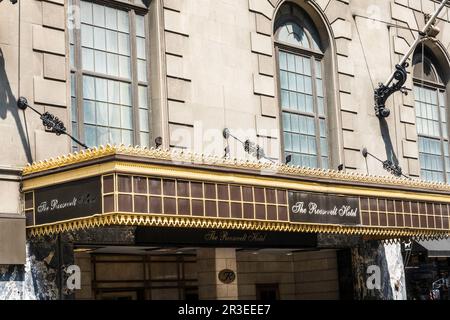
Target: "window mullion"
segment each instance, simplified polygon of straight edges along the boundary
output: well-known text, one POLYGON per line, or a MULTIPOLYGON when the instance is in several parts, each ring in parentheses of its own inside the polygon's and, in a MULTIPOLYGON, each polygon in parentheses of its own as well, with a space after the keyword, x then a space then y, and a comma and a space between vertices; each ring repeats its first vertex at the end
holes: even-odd
POLYGON ((449 182, 447 176, 447 170, 446 161, 445 148, 444 144, 447 143, 444 138, 443 125, 443 121, 441 113, 440 93, 440 89, 436 89, 435 94, 436 94, 437 102, 437 108, 439 123, 439 127, 441 146, 441 150, 442 154, 441 161, 443 165, 443 170, 444 180, 447 184, 449 182))
MULTIPOLYGON (((78 120, 77 118, 78 130, 78 136, 81 141, 86 141, 84 129, 84 110, 83 106, 84 102, 83 81, 82 64, 82 55, 81 32, 81 20, 75 23, 74 37, 75 65, 76 94, 77 112, 78 120)), ((79 9, 81 5, 80 0, 74 0, 74 3, 79 9)), ((87 147, 92 147, 91 145, 87 147)))
POLYGON ((317 94, 316 71, 316 60, 313 56, 309 59, 311 59, 312 89, 313 96, 312 97, 313 101, 314 119, 315 117, 316 129, 315 131, 316 135, 316 154, 318 162, 318 166, 322 169, 322 159, 321 144, 320 123, 319 112, 317 102, 317 94))
POLYGON ((148 147, 150 147, 152 134, 152 120, 151 113, 152 115, 151 92, 151 61, 150 56, 151 52, 150 47, 150 41, 149 20, 148 22, 149 17, 147 14, 144 18, 145 28, 145 40, 146 50, 147 82, 146 88, 147 96, 147 103, 148 131, 148 135, 149 143, 148 147))
POLYGON ((131 56, 132 90, 132 96, 133 118, 133 129, 134 145, 141 145, 140 136, 139 110, 138 93, 138 77, 137 66, 136 27, 136 14, 132 9, 130 12, 130 36, 131 56))

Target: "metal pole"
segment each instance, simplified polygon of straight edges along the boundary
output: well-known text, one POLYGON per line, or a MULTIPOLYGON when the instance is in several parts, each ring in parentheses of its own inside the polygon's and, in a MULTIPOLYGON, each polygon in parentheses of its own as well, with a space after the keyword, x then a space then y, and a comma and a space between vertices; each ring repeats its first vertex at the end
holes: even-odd
MULTIPOLYGON (((400 66, 403 66, 407 61, 410 56, 414 53, 415 49, 419 43, 423 41, 423 35, 427 35, 434 22, 437 18, 443 9, 450 0, 443 0, 438 9, 429 20, 423 29, 421 33, 410 48, 408 52, 407 52, 399 63, 400 66)), ((391 84, 394 79, 395 75, 395 71, 394 71, 388 80, 385 85, 387 87, 391 84)))

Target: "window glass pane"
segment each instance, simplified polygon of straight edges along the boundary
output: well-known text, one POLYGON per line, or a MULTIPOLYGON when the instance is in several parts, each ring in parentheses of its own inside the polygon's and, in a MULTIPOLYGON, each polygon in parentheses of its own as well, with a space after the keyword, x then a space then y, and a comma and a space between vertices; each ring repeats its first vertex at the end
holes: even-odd
POLYGON ((292 151, 298 153, 301 151, 300 142, 300 135, 296 134, 294 135, 292 135, 292 151))
POLYGON ((326 138, 327 136, 327 126, 325 120, 321 119, 320 122, 320 136, 326 138))
POLYGON ((284 52, 280 51, 279 55, 279 59, 280 69, 283 70, 287 70, 287 54, 284 52))
POLYGON ((121 126, 122 128, 131 129, 133 128, 133 123, 132 119, 133 117, 132 112, 132 108, 130 107, 122 107, 121 110, 121 126))
POLYGON ((304 73, 303 66, 303 62, 301 57, 297 55, 295 57, 296 71, 298 74, 302 74, 304 73))
POLYGON ((82 24, 81 29, 81 43, 83 47, 93 48, 93 43, 94 39, 93 32, 93 27, 91 26, 86 25, 82 24))
POLYGON ((317 96, 319 97, 323 97, 323 87, 322 80, 318 80, 316 81, 317 89, 317 96))
POLYGON ((312 94, 312 79, 309 77, 305 77, 305 93, 310 94, 312 94))
POLYGON ((109 53, 107 55, 107 64, 108 74, 114 76, 119 76, 119 68, 118 55, 109 53))
POLYGON ((118 51, 118 33, 114 31, 108 30, 106 30, 106 50, 110 52, 117 53, 118 51))
POLYGON ((281 88, 284 89, 289 89, 288 82, 288 73, 284 71, 282 71, 280 72, 280 76, 281 88))
POLYGON ((126 130, 122 130, 122 138, 123 144, 128 145, 133 145, 133 132, 131 131, 126 130))
POLYGON ((285 133, 284 136, 284 140, 285 150, 288 151, 292 151, 292 145, 291 134, 287 133, 285 133))
POLYGON ((142 132, 141 131, 140 138, 140 142, 141 140, 140 145, 143 147, 150 147, 150 138, 148 133, 142 132))
POLYGON ((139 107, 142 108, 148 108, 148 88, 143 86, 139 86, 138 89, 139 103, 139 107))
POLYGON ((298 110, 301 112, 309 112, 306 107, 306 96, 303 94, 297 94, 297 100, 298 110))
POLYGON ((299 75, 296 76, 297 90, 299 92, 305 92, 305 88, 304 77, 305 76, 299 75))
POLYGON ((84 98, 94 100, 95 98, 95 80, 93 77, 89 77, 85 76, 84 78, 83 76, 83 88, 84 98))
POLYGON ((305 99, 306 103, 305 101, 306 107, 306 112, 310 113, 314 113, 314 109, 313 100, 312 96, 308 95, 306 95, 305 97, 306 101, 305 99))
POLYGON ((304 135, 301 135, 300 138, 301 153, 306 154, 308 154, 308 137, 304 135))
POLYGON ((92 3, 83 1, 81 1, 80 4, 80 14, 81 22, 83 23, 87 23, 92 24, 92 3))
POLYGON ((317 154, 317 149, 316 138, 314 136, 310 136, 309 138, 308 136, 308 153, 311 154, 317 154))
POLYGON ((289 93, 290 101, 290 109, 294 110, 298 110, 298 105, 297 94, 295 92, 291 92, 289 93))
POLYGON ((83 110, 84 108, 84 122, 90 124, 95 124, 96 122, 96 121, 95 102, 85 100, 84 103, 83 110))
POLYGON ((129 17, 128 12, 120 10, 118 12, 118 30, 124 32, 128 33, 129 31, 129 17))
POLYGON ((117 10, 112 8, 107 7, 105 8, 106 20, 106 28, 113 29, 117 29, 117 10))
POLYGON ((120 103, 120 83, 117 81, 108 80, 108 102, 118 104, 120 103))
MULTIPOLYGON (((97 26, 104 27, 105 25, 105 7, 97 4, 93 4, 93 15, 94 19, 93 20, 93 24, 97 26)), ((84 3, 84 1, 81 1, 81 3, 84 3)))
POLYGON ((320 139, 321 143, 321 150, 322 156, 328 156, 328 143, 326 138, 322 138, 320 139))
POLYGON ((95 51, 95 71, 99 73, 104 73, 105 75, 107 71, 106 60, 106 53, 101 51, 95 51))
POLYGON ((109 138, 108 128, 104 127, 97 127, 97 145, 102 145, 104 146, 108 144, 109 138))
POLYGON ((289 73, 288 76, 289 86, 289 90, 294 91, 298 90, 297 89, 296 81, 296 77, 294 73, 289 73))
POLYGON ((310 58, 303 58, 304 70, 304 74, 310 76, 311 76, 311 62, 310 58))
POLYGON ((132 78, 131 77, 131 68, 130 64, 131 62, 129 57, 120 56, 119 59, 119 73, 120 77, 128 79, 132 78))
POLYGON ((93 146, 97 146, 96 131, 96 127, 94 126, 89 125, 85 125, 85 136, 86 144, 91 147, 93 146))
POLYGON ((148 118, 149 114, 148 115, 148 110, 144 109, 140 109, 139 111, 140 129, 142 131, 148 132, 149 130, 149 122, 148 118))
POLYGON ((291 131, 297 133, 300 131, 299 123, 299 119, 300 117, 296 115, 292 114, 291 115, 291 131))
POLYGON ((293 22, 287 22, 286 24, 279 28, 277 32, 277 36, 278 40, 292 45, 306 48, 310 48, 309 41, 303 29, 297 24, 293 22))
POLYGON ((130 106, 132 105, 131 96, 131 86, 128 84, 124 83, 120 83, 120 100, 122 105, 126 105, 130 106))
POLYGON ((145 46, 146 46, 144 38, 138 38, 136 39, 137 43, 137 58, 145 60, 146 58, 146 51, 145 46))
POLYGON ((94 65, 94 52, 92 49, 82 48, 82 59, 83 69, 87 70, 88 71, 93 71, 95 70, 94 65))
POLYGON ((70 76, 71 93, 72 98, 73 97, 76 96, 76 78, 74 73, 71 73, 70 76))
POLYGON ((122 142, 121 134, 121 130, 120 129, 116 129, 112 128, 110 130, 110 135, 111 143, 114 145, 120 145, 122 142))
POLYGON ((307 118, 308 129, 308 133, 309 135, 313 135, 317 134, 315 132, 315 125, 314 118, 307 118))
POLYGON ((106 50, 106 36, 105 29, 96 27, 94 29, 94 48, 100 50, 106 50))
POLYGON ((145 37, 144 16, 136 15, 136 35, 140 37, 145 37))
POLYGON ((318 112, 320 116, 325 116, 325 111, 324 100, 323 98, 319 98, 317 99, 318 107, 318 112))
POLYGON ((288 91, 282 90, 281 95, 281 103, 283 108, 289 108, 290 103, 289 100, 289 95, 288 91))
POLYGON ((119 52, 120 54, 129 56, 130 54, 130 45, 129 38, 130 38, 128 34, 120 33, 118 35, 118 40, 119 48, 118 46, 119 52))
POLYGON ((316 78, 321 79, 322 77, 322 64, 321 62, 316 60, 315 62, 315 66, 316 78))
POLYGON ((113 127, 120 128, 121 124, 121 115, 120 106, 116 105, 111 105, 110 103, 109 108, 109 125, 113 127))
POLYGON ((97 111, 96 118, 97 121, 95 122, 99 125, 106 126, 108 126, 108 105, 105 103, 96 102, 97 111))
MULTIPOLYGON (((77 139, 79 138, 78 135, 78 124, 75 122, 73 122, 72 125, 72 130, 71 132, 73 136, 77 139)), ((76 145, 75 141, 74 144, 75 145, 76 145)))
POLYGON ((146 82, 147 80, 147 66, 146 62, 142 60, 138 60, 138 65, 137 63, 138 71, 138 81, 142 82, 146 82))
POLYGON ((108 101, 107 84, 107 80, 105 79, 96 78, 95 80, 95 84, 96 100, 103 101, 108 101))

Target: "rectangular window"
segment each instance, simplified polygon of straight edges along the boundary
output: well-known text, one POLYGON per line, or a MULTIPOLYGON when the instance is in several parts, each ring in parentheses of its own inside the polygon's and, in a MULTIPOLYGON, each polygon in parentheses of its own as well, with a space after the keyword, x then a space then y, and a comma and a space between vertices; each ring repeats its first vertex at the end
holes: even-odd
POLYGON ((445 103, 444 92, 438 89, 415 85, 414 89, 415 97, 415 103, 417 127, 421 172, 421 176, 424 180, 436 182, 446 182, 450 173, 450 161, 448 149, 447 115, 445 103))
POLYGON ((328 131, 326 119, 326 111, 322 71, 322 62, 312 56, 308 57, 280 50, 279 55, 281 103, 283 114, 284 147, 286 155, 291 155, 292 159, 291 164, 301 166, 313 168, 319 168, 329 169, 329 158, 328 131))
MULTIPOLYGON (((150 125, 149 90, 147 60, 147 41, 148 37, 146 18, 142 12, 119 6, 110 7, 99 3, 81 0, 72 0, 72 5, 79 5, 81 12, 81 23, 80 28, 69 31, 72 91, 72 129, 76 137, 79 132, 81 137, 89 147, 111 144, 139 145, 149 147, 150 125)), ((74 145, 74 151, 78 146, 74 145)))

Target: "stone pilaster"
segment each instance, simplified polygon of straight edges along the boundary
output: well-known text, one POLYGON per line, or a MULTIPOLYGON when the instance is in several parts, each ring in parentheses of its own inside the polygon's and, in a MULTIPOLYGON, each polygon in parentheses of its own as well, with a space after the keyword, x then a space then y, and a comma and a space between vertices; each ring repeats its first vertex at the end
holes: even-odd
POLYGON ((197 256, 198 276, 199 284, 199 296, 200 300, 234 300, 238 299, 238 280, 236 276, 235 281, 230 284, 225 284, 220 281, 218 276, 221 271, 227 269, 234 271, 236 273, 237 269, 236 264, 236 249, 218 249, 208 248, 206 249, 197 249, 197 256))

